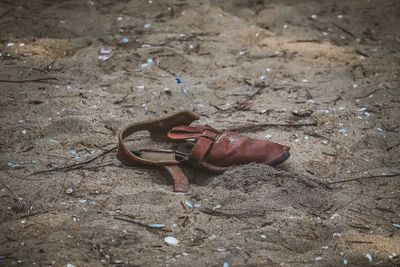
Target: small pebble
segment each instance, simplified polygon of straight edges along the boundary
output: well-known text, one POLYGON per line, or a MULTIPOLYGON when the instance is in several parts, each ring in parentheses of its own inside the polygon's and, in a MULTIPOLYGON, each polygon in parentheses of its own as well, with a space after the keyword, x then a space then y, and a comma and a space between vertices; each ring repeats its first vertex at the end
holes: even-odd
POLYGON ((121 40, 122 44, 128 44, 129 42, 129 38, 127 37, 123 37, 121 40))
POLYGON ((315 14, 311 15, 312 20, 313 19, 316 19, 318 17, 316 16, 318 15, 315 14))
POLYGON ((322 259, 322 257, 317 257, 316 256, 315 261, 321 261, 322 259))
POLYGON ((145 68, 153 64, 153 59, 152 58, 148 58, 146 61, 146 63, 142 64, 141 65, 142 68, 145 68))
POLYGON ((25 135, 27 132, 25 129, 20 132, 25 135))
POLYGON ((214 235, 209 236, 208 238, 209 240, 213 240, 217 238, 217 236, 213 234, 214 235))
POLYGON ((65 193, 69 195, 73 193, 74 191, 74 189, 70 187, 71 188, 67 188, 65 191, 65 193))
POLYGON ((331 220, 335 220, 335 219, 340 217, 340 215, 336 213, 333 213, 330 218, 331 220))

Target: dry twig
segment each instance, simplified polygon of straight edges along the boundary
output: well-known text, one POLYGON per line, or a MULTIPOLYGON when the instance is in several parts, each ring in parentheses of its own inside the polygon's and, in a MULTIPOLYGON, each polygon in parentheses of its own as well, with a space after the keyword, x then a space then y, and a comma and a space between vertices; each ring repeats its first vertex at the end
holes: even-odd
POLYGON ((381 178, 396 177, 400 176, 400 173, 396 173, 394 174, 381 175, 377 175, 362 177, 354 178, 341 180, 337 181, 330 182, 327 184, 331 185, 329 184, 345 183, 353 181, 364 180, 364 179, 381 178))
POLYGON ((30 176, 36 175, 37 174, 54 172, 63 171, 67 171, 73 169, 77 169, 86 164, 88 164, 105 155, 110 153, 114 151, 117 147, 115 146, 110 149, 106 150, 102 153, 88 160, 70 165, 63 167, 59 168, 55 168, 47 170, 43 170, 34 172, 22 178, 24 179, 30 176))
POLYGON ((20 197, 15 193, 16 192, 12 190, 3 179, 0 178, 0 182, 2 183, 4 187, 12 193, 22 209, 23 205, 24 206, 22 202, 20 197))
POLYGON ((58 79, 53 77, 48 77, 50 78, 39 78, 35 79, 19 80, 12 80, 0 79, 0 82, 7 83, 29 83, 31 82, 36 83, 34 82, 41 83, 45 83, 51 81, 58 81, 58 79))
POLYGON ((306 122, 302 123, 269 123, 251 124, 243 125, 231 128, 229 129, 232 131, 244 132, 254 130, 258 130, 265 127, 293 127, 312 126, 317 126, 318 124, 318 122, 306 122))

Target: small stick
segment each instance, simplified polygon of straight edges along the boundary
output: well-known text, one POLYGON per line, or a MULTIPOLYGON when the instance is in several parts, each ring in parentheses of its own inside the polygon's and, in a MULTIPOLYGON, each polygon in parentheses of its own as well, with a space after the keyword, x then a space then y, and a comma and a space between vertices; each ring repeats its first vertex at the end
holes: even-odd
POLYGON ((266 123, 256 124, 244 125, 236 127, 230 128, 231 131, 236 131, 243 132, 258 129, 266 127, 293 127, 312 126, 317 126, 318 124, 318 122, 306 122, 304 123, 294 123, 290 124, 280 123, 266 123))
POLYGON ((321 43, 321 40, 317 39, 298 39, 300 40, 288 41, 288 43, 321 43))
POLYGON ((144 223, 139 222, 134 220, 125 218, 118 216, 114 216, 113 215, 114 219, 118 220, 135 224, 139 226, 141 226, 147 229, 147 230, 154 231, 156 230, 165 232, 169 230, 161 228, 153 228, 148 225, 144 223))
POLYGON ((355 97, 358 99, 361 99, 366 98, 372 95, 381 89, 382 88, 377 88, 379 89, 376 89, 363 96, 359 97, 355 97))
POLYGON ((45 211, 41 211, 23 215, 20 217, 18 218, 20 219, 34 216, 48 213, 52 211, 53 210, 49 210, 45 211))
POLYGON ((11 8, 13 9, 10 9, 6 11, 0 15, 0 19, 4 17, 11 12, 15 10, 15 8, 11 8))
POLYGON ((24 177, 23 178, 23 179, 37 174, 44 173, 54 172, 72 169, 74 169, 78 167, 83 165, 88 164, 105 155, 112 152, 118 148, 115 146, 110 149, 106 150, 102 153, 88 160, 70 165, 63 167, 59 168, 55 168, 47 170, 43 170, 34 172, 24 177))
POLYGON ((354 228, 366 230, 371 230, 371 228, 367 226, 358 225, 354 224, 350 224, 348 225, 354 228))
POLYGON ((21 203, 21 198, 8 186, 4 180, 0 178, 0 180, 4 187, 10 191, 14 196, 18 202, 21 207, 23 207, 24 206, 22 202, 21 203))
POLYGON ((58 80, 59 79, 55 78, 49 77, 51 78, 40 78, 36 79, 20 80, 10 80, 0 79, 0 82, 9 83, 21 83, 38 82, 45 82, 53 80, 58 81, 58 80))
POLYGON ((386 212, 389 212, 395 214, 395 212, 394 211, 387 208, 377 206, 376 209, 379 210, 386 212))
POLYGON ((379 175, 370 176, 354 178, 341 180, 337 181, 329 182, 328 184, 346 183, 347 182, 355 181, 367 179, 376 178, 380 178, 395 177, 400 176, 400 173, 394 173, 396 174, 379 175))
POLYGON ((146 227, 149 227, 145 224, 134 220, 121 217, 117 216, 114 216, 114 219, 123 221, 135 224, 140 226, 148 228, 146 227))
POLYGON ((346 240, 346 243, 352 243, 365 244, 363 243, 368 244, 372 244, 374 243, 370 241, 366 241, 352 240, 346 240))
POLYGON ((342 27, 335 23, 333 23, 335 26, 341 30, 354 38, 356 38, 356 36, 352 33, 346 29, 342 27))
POLYGON ((365 57, 369 57, 369 55, 357 49, 356 52, 358 54, 365 57))
POLYGON ((395 147, 400 145, 400 141, 399 143, 393 145, 387 148, 386 151, 389 151, 395 147))

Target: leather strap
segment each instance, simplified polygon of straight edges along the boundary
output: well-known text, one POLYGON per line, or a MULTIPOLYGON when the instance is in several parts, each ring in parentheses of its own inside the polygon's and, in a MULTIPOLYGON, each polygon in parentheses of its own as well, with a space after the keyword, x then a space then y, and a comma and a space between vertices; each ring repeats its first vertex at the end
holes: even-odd
POLYGON ((174 191, 178 192, 182 192, 184 193, 188 192, 189 188, 189 183, 187 178, 180 168, 176 165, 169 165, 171 166, 166 166, 164 167, 168 170, 172 177, 174 182, 174 191))
POLYGON ((206 158, 208 153, 218 138, 224 131, 218 130, 206 125, 202 127, 182 126, 177 126, 173 128, 169 131, 167 135, 170 139, 177 140, 189 140, 194 139, 194 145, 189 156, 189 161, 201 166, 209 170, 217 172, 223 172, 227 170, 227 167, 221 167, 210 164, 204 159, 206 158))
POLYGON ((128 149, 124 141, 126 138, 136 132, 145 130, 148 131, 153 139, 165 139, 169 131, 174 127, 180 125, 188 125, 194 121, 199 119, 198 115, 190 111, 183 111, 174 115, 156 120, 150 120, 142 122, 130 124, 120 130, 118 137, 118 145, 117 158, 126 165, 131 166, 163 166, 168 170, 174 179, 175 191, 184 192, 188 192, 189 188, 189 184, 187 178, 177 165, 183 161, 175 159, 177 154, 175 151, 165 150, 139 150, 134 153, 128 149))
POLYGON ((219 135, 217 132, 206 128, 198 138, 189 156, 189 160, 194 161, 192 162, 197 162, 201 163, 209 150, 214 143, 215 142, 215 138, 219 135))

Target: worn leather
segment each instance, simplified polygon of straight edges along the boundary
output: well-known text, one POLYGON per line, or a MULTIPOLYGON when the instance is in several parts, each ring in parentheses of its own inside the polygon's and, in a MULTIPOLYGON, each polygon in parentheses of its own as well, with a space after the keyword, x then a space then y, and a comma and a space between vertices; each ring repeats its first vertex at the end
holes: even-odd
POLYGON ((161 119, 144 121, 145 122, 136 122, 128 125, 121 129, 118 136, 118 144, 117 157, 124 165, 130 166, 164 167, 171 175, 174 181, 174 190, 178 192, 189 192, 189 183, 187 178, 178 165, 180 163, 185 159, 185 155, 175 151, 169 150, 137 149, 133 151, 129 150, 125 143, 125 139, 129 136, 137 132, 145 130, 149 132, 152 139, 165 139, 167 134, 170 129, 177 125, 188 125, 199 118, 195 113, 188 111, 184 111, 161 119))
POLYGON ((289 151, 289 147, 265 140, 260 140, 252 138, 226 130, 217 130, 207 125, 203 127, 177 126, 171 129, 168 134, 168 137, 173 140, 192 140, 194 145, 189 155, 189 161, 195 162, 208 169, 215 171, 224 171, 228 167, 234 165, 247 164, 253 162, 261 163, 274 166, 279 164, 286 160, 290 155, 289 151))
POLYGON ((120 161, 126 165, 131 166, 146 166, 163 167, 169 171, 173 178, 176 192, 188 192, 189 188, 189 183, 186 176, 178 166, 181 163, 188 162, 202 167, 215 172, 223 172, 230 166, 250 163, 254 162, 272 165, 277 165, 286 160, 289 156, 289 147, 268 141, 255 139, 227 130, 218 130, 208 126, 190 126, 191 123, 199 118, 195 113, 189 111, 185 111, 160 119, 129 124, 121 130, 118 136, 118 149, 117 156, 120 161), (189 153, 172 150, 148 149, 136 149, 132 151, 128 149, 125 143, 125 139, 136 132, 144 130, 150 132, 150 136, 154 139, 167 139, 177 142, 185 142, 193 145, 189 153))

